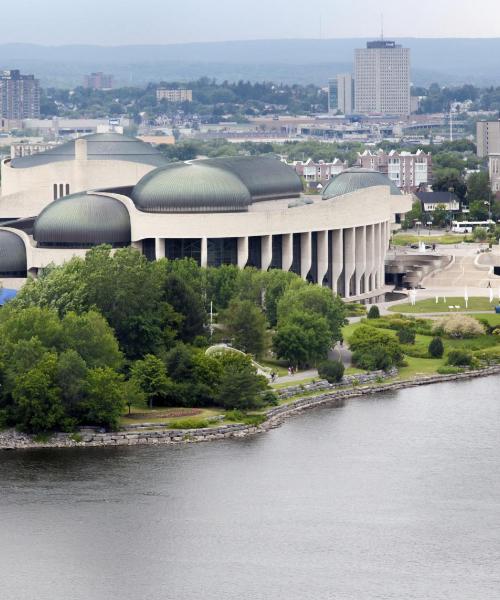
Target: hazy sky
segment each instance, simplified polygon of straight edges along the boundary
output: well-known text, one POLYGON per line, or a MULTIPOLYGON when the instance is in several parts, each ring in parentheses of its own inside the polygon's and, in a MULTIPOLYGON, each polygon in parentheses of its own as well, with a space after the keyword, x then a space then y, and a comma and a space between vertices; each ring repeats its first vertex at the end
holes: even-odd
POLYGON ((25 0, 21 2, 5 2, 2 11, 2 26, 0 30, 0 43, 13 42, 27 42, 54 45, 73 43, 86 43, 110 45, 253 39, 338 37, 372 37, 380 32, 380 13, 384 12, 385 30, 388 37, 458 37, 500 37, 500 0, 356 0, 247 0, 114 0, 87 0, 75 3, 64 0, 25 0))

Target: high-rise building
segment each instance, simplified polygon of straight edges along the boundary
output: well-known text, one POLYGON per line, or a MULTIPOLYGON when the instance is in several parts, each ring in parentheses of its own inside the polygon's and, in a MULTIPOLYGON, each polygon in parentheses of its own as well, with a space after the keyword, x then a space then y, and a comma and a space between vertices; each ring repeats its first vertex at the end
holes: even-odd
POLYGON ((328 112, 331 113, 336 114, 338 110, 338 83, 337 78, 333 78, 328 80, 328 112))
POLYGON ((336 78, 330 79, 328 83, 328 107, 329 113, 335 113, 339 112, 345 115, 349 115, 353 113, 354 91, 354 82, 351 74, 339 74, 336 78))
POLYGON ((84 79, 84 87, 97 90, 112 89, 114 83, 113 79, 113 75, 102 73, 104 72, 95 72, 85 76, 84 79))
POLYGON ((362 114, 408 115, 411 113, 410 92, 410 50, 401 46, 392 41, 382 39, 377 41, 368 42, 366 49, 355 49, 355 112, 362 114))
POLYGON ((40 114, 40 94, 39 81, 32 75, 22 75, 19 70, 7 70, 0 73, 0 117, 5 119, 16 120, 31 118, 39 118, 40 114))
POLYGON ((338 110, 345 115, 349 115, 352 114, 354 105, 354 81, 351 74, 339 74, 337 77, 338 103, 338 110))
POLYGON ((484 158, 492 154, 500 154, 500 120, 494 121, 478 121, 476 125, 477 133, 477 154, 479 158, 484 158))

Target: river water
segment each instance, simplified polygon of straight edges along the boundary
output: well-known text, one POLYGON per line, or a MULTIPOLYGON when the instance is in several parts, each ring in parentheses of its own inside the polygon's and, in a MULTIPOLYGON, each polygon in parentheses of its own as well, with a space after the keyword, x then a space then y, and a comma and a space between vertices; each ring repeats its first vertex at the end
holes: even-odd
POLYGON ((251 439, 185 446, 0 453, 0 599, 5 600, 167 600, 279 600, 499 600, 500 590, 500 377, 417 388, 350 401, 341 408, 316 410, 288 420, 281 428, 251 439))

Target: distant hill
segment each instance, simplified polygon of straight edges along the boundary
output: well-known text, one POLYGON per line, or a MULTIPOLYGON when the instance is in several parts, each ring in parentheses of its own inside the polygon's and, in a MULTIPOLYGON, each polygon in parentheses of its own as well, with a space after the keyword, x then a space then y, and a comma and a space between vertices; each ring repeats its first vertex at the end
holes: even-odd
MULTIPOLYGON (((41 78, 43 85, 72 86, 81 83, 84 74, 94 70, 112 72, 120 85, 136 85, 159 80, 186 80, 203 76, 232 80, 242 79, 325 84, 327 79, 337 73, 352 70, 353 48, 365 46, 366 39, 302 39, 298 40, 267 40, 159 45, 129 45, 109 47, 89 45, 45 46, 26 44, 0 44, 0 68, 19 68, 26 72, 33 72, 41 78)), ((424 85, 436 81, 448 84, 473 83, 479 85, 500 85, 500 72, 498 61, 500 54, 500 38, 476 39, 445 39, 403 38, 396 41, 412 49, 412 79, 415 84, 424 85)))

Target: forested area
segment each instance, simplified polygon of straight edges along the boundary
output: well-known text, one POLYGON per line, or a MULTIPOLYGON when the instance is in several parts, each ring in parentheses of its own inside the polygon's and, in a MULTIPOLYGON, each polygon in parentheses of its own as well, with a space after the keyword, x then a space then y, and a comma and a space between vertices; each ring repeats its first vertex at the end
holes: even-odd
POLYGON ((206 407, 214 406, 245 411, 259 408, 276 401, 265 377, 259 375, 251 358, 264 359, 272 348, 276 356, 295 366, 315 365, 326 358, 329 349, 340 337, 345 318, 345 304, 328 289, 307 283, 293 273, 274 270, 267 272, 230 266, 202 269, 192 260, 148 262, 137 250, 127 248, 112 252, 110 247, 101 246, 89 251, 85 259, 75 258, 62 266, 46 269, 37 280, 29 281, 14 300, 0 311, 0 336, 3 342, 0 352, 0 422, 31 432, 58 430, 70 431, 80 425, 96 425, 114 429, 127 405, 206 407), (222 340, 245 353, 206 353, 206 348, 222 340), (209 317, 210 309, 217 315, 212 328, 209 317))

